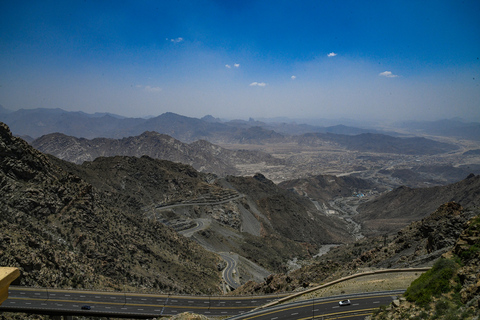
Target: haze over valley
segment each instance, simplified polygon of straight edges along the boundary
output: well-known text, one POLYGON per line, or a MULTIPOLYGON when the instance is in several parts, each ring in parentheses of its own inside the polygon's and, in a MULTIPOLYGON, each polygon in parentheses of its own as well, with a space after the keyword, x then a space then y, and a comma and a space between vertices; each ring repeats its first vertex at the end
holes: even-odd
POLYGON ((120 317, 192 319, 324 319, 479 319, 480 312, 480 3, 474 0, 425 2, 413 1, 214 1, 27 1, 0 2, 0 319, 88 319, 120 317), (2 279, 4 267, 17 268, 20 276, 11 283, 2 279))

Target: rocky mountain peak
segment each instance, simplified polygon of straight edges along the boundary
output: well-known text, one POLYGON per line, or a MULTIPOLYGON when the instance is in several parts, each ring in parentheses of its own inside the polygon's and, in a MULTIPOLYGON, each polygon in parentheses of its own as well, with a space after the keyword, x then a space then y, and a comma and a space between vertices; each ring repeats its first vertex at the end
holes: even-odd
MULTIPOLYGON (((217 269, 218 257, 158 222, 145 220, 136 200, 113 190, 106 191, 96 188, 71 172, 81 170, 74 165, 42 154, 20 139, 13 136, 6 125, 0 123, 0 230, 0 265, 20 268, 22 276, 18 281, 20 285, 71 288, 100 288, 119 289, 125 286, 133 288, 143 287, 149 290, 176 292, 214 292, 219 290, 220 276, 217 269)), ((195 174, 192 168, 184 168, 188 173, 195 174)))

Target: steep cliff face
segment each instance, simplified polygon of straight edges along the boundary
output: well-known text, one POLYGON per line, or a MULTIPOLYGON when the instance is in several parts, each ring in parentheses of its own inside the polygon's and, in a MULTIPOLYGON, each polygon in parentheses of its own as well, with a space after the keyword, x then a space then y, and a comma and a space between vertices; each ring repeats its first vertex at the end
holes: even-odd
POLYGON ((19 283, 23 285, 32 285, 58 287, 123 289, 124 285, 128 287, 141 287, 169 292, 217 292, 220 281, 220 275, 217 270, 218 257, 161 224, 143 219, 137 204, 128 202, 123 195, 101 191, 77 176, 62 169, 50 159, 29 146, 25 141, 12 136, 7 126, 0 123, 0 230, 0 265, 20 268, 22 274, 19 283))

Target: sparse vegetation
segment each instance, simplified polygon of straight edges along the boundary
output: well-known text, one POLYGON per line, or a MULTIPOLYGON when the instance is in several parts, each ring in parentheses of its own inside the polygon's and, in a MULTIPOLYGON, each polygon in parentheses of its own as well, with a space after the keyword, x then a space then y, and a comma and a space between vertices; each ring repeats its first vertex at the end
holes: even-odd
POLYGON ((417 279, 412 284, 407 290, 404 295, 408 301, 415 302, 420 306, 424 306, 430 302, 431 302, 433 297, 437 297, 444 293, 451 291, 451 282, 454 275, 459 266, 454 260, 441 258, 434 265, 432 269, 423 274, 417 279))
POLYGON ((401 305, 399 310, 379 310, 372 319, 437 319, 442 320, 465 319, 478 319, 480 315, 479 308, 480 304, 479 287, 480 268, 479 270, 480 254, 478 248, 480 241, 478 236, 480 232, 480 215, 477 215, 466 224, 467 228, 462 233, 458 239, 454 248, 448 256, 438 259, 432 269, 422 275, 411 284, 404 295, 411 305, 401 305), (397 318, 398 313, 404 313, 404 318, 397 318))

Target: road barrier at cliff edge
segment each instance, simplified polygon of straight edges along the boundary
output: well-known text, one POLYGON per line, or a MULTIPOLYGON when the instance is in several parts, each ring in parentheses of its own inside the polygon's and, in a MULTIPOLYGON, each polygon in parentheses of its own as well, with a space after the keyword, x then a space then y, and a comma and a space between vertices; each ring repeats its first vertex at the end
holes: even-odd
POLYGON ((288 296, 269 303, 261 307, 259 309, 270 307, 284 302, 314 291, 342 282, 350 280, 355 278, 385 273, 411 272, 425 272, 432 268, 428 267, 426 268, 411 268, 389 269, 381 270, 355 274, 353 275, 329 282, 325 284, 308 289, 288 296))

